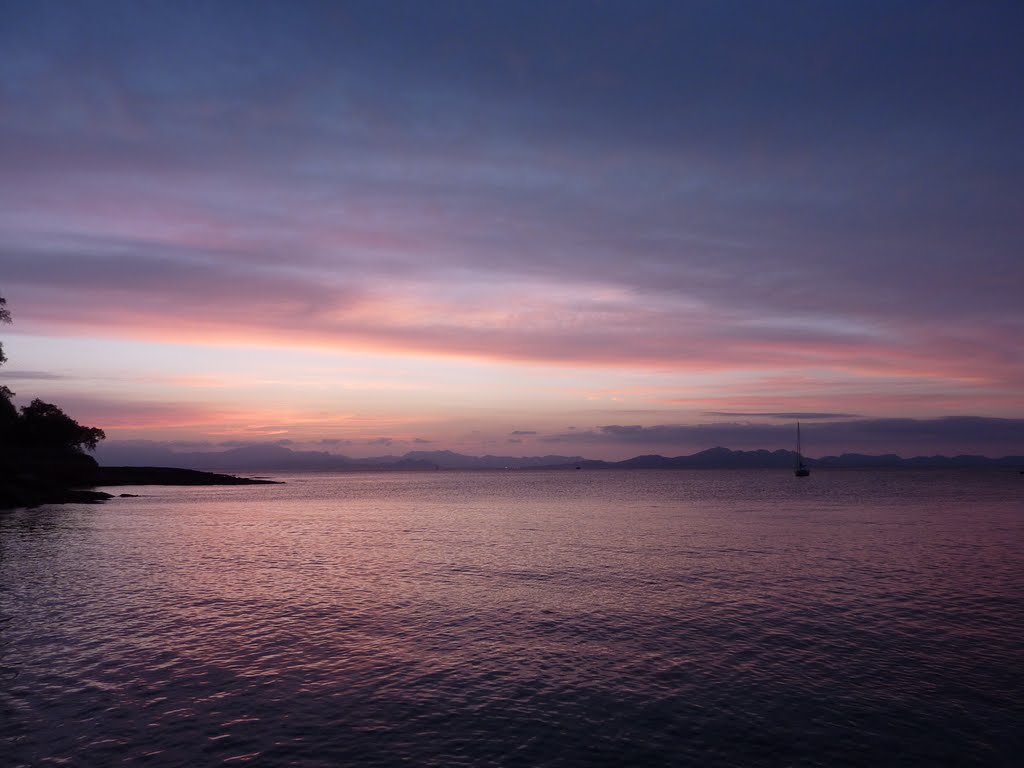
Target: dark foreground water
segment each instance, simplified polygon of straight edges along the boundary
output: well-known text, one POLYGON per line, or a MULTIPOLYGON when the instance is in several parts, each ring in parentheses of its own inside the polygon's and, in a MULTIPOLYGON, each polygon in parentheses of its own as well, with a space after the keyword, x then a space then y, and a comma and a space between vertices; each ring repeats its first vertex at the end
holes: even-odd
POLYGON ((638 471, 291 475, 282 487, 121 489, 146 494, 97 506, 48 507, 0 515, 0 764, 7 766, 197 766, 244 763, 261 766, 663 766, 1022 765, 1024 745, 1024 477, 1008 472, 819 472, 805 481, 784 472, 650 472, 638 471))

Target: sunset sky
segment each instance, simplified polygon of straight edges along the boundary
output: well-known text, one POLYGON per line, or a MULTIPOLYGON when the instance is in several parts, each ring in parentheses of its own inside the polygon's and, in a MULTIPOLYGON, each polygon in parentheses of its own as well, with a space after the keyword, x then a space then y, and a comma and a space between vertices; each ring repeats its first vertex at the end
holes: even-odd
POLYGON ((807 452, 1024 454, 1024 4, 1013 2, 685 2, 395 2, 0 2, 0 288, 15 321, 0 332, 8 362, 0 374, 20 405, 41 396, 116 441, 146 440, 191 450, 264 442, 363 456, 443 449, 473 454, 560 454, 617 459, 644 453, 683 454, 710 447, 793 448, 795 420, 802 421, 807 452))

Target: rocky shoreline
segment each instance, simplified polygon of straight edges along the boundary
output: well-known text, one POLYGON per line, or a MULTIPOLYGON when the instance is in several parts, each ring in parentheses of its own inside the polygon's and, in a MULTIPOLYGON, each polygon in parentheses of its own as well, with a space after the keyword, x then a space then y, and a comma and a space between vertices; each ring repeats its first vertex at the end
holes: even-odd
POLYGON ((0 480, 0 509, 38 506, 44 504, 87 503, 98 503, 116 497, 112 494, 94 489, 98 487, 152 485, 183 486, 211 486, 279 484, 279 481, 255 478, 248 478, 189 469, 165 467, 95 467, 88 481, 68 486, 43 482, 30 475, 0 480))

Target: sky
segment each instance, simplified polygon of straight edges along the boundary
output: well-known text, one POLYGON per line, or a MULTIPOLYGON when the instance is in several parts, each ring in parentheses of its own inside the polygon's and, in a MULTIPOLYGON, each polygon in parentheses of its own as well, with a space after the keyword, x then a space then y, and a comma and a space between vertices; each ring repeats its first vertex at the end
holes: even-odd
POLYGON ((806 453, 1024 454, 1024 6, 1017 2, 603 1, 120 2, 0 0, 0 288, 15 322, 0 329, 7 361, 0 376, 22 405, 39 396, 116 441, 144 441, 189 450, 269 442, 360 457, 424 450, 620 459, 643 453, 686 454, 710 447, 792 449, 799 419, 806 453))

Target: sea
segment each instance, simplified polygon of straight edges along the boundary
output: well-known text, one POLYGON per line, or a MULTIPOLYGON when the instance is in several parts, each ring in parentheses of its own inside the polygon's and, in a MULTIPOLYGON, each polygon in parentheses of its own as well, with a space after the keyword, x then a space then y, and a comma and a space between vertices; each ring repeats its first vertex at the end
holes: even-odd
POLYGON ((0 766, 83 766, 1024 766, 1024 477, 1015 471, 817 470, 804 480, 784 471, 452 471, 278 474, 281 486, 108 488, 135 495, 96 505, 46 506, 0 513, 0 766))

